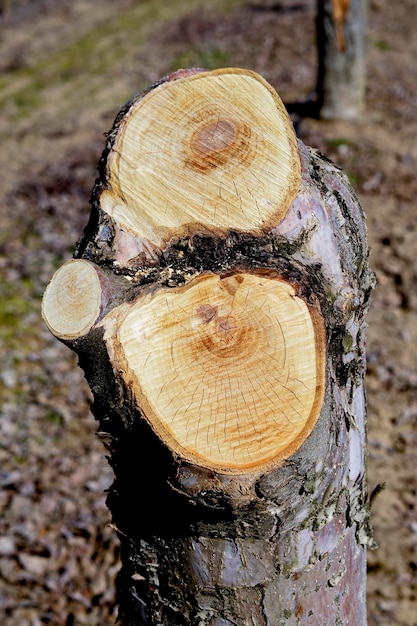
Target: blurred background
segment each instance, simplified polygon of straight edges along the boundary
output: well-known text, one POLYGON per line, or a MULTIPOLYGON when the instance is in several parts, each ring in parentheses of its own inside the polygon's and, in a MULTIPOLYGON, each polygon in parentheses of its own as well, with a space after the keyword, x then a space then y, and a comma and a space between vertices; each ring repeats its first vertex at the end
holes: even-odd
MULTIPOLYGON (((69 257, 89 217, 89 199, 106 133, 122 104, 139 89, 180 67, 200 66, 210 69, 223 66, 238 66, 256 70, 271 83, 286 102, 298 101, 314 88, 316 77, 315 0, 254 1, 236 0, 3 0, 0 4, 0 372, 0 623, 10 626, 71 625, 107 626, 115 622, 114 581, 119 567, 118 541, 105 505, 105 491, 113 479, 89 409, 91 395, 73 354, 50 335, 40 319, 41 296, 54 271, 69 257)), ((414 1, 370 0, 367 34, 368 70, 365 117, 355 122, 326 122, 306 118, 297 127, 302 141, 324 152, 346 171, 355 187, 367 214, 372 266, 379 279, 369 316, 368 349, 369 489, 386 482, 372 509, 372 522, 379 549, 369 553, 368 597, 370 626, 417 626, 417 252, 416 248, 417 76, 414 1)))

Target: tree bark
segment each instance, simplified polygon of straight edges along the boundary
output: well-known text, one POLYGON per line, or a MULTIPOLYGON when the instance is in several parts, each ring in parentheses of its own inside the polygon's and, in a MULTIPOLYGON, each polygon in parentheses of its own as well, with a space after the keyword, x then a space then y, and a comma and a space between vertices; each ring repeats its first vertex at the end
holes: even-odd
POLYGON ((366 34, 367 0, 318 0, 317 29, 318 61, 317 102, 320 118, 325 119, 333 119, 352 120, 360 118, 364 114, 365 102, 366 70, 366 34))
POLYGON ((283 624, 365 625, 365 547, 373 542, 368 523, 365 464, 366 420, 364 385, 365 357, 365 316, 372 287, 363 211, 346 177, 332 163, 297 140, 279 97, 261 77, 241 69, 180 71, 134 97, 119 113, 108 137, 93 195, 91 218, 74 256, 53 276, 43 299, 43 315, 50 330, 77 353, 94 395, 93 411, 108 439, 109 459, 116 476, 107 500, 122 544, 122 568, 119 580, 120 620, 126 626, 145 624, 277 626, 283 624))

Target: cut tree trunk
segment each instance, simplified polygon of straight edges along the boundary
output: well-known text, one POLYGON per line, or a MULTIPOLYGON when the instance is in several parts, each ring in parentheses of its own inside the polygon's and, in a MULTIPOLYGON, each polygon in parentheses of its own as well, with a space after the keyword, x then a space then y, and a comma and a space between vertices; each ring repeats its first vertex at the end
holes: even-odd
POLYGON ((127 626, 142 624, 244 626, 365 624, 365 547, 373 541, 369 530, 365 472, 364 319, 374 278, 369 269, 364 214, 346 176, 326 158, 298 142, 280 98, 262 78, 248 70, 227 69, 210 72, 183 69, 137 95, 121 110, 108 137, 92 199, 92 216, 72 260, 57 271, 45 292, 42 312, 49 329, 77 353, 94 395, 93 411, 108 438, 109 458, 116 477, 107 501, 122 544, 122 568, 118 584, 121 623, 127 626))

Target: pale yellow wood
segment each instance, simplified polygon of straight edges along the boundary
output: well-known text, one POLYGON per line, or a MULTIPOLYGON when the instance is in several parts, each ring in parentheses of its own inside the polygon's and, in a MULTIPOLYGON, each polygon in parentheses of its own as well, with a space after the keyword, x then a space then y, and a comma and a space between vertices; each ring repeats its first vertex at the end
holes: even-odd
POLYGON ((223 277, 213 274, 205 274, 183 287, 160 290, 153 294, 139 297, 133 305, 124 306, 117 324, 111 323, 107 332, 113 360, 133 395, 138 406, 159 436, 179 455, 198 464, 227 472, 247 472, 271 464, 289 456, 298 448, 311 431, 320 412, 324 386, 323 327, 320 314, 297 295, 290 284, 271 274, 245 272, 223 277))
POLYGON ((91 328, 97 319, 100 313, 102 291, 99 278, 93 264, 83 260, 70 260, 60 267, 53 276, 44 293, 42 304, 42 316, 50 331, 57 337, 64 340, 73 340, 86 334, 91 328))
POLYGON ((108 172, 110 185, 101 193, 100 206, 122 227, 160 246, 174 236, 188 235, 197 230, 221 235, 232 229, 260 234, 278 224, 285 214, 300 185, 300 164, 295 134, 282 101, 270 85, 254 72, 232 68, 201 73, 161 84, 136 103, 124 118, 109 157, 108 172))

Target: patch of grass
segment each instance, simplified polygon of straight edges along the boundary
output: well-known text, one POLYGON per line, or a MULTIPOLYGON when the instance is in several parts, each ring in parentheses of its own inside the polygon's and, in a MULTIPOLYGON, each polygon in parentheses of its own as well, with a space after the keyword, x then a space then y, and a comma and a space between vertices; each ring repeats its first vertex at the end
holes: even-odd
POLYGON ((171 67, 171 72, 179 68, 196 67, 200 67, 208 70, 212 70, 229 65, 230 53, 222 50, 215 46, 213 46, 207 49, 191 47, 185 50, 175 57, 174 58, 171 67))
POLYGON ((15 466, 16 467, 21 467, 27 465, 29 461, 28 457, 22 455, 17 454, 13 455, 12 460, 11 467, 15 466))
POLYGON ((44 101, 39 91, 31 90, 25 91, 17 93, 14 102, 19 111, 18 118, 25 117, 27 111, 31 111, 41 107, 44 101))
POLYGON ((346 138, 331 138, 333 139, 328 139, 326 142, 329 148, 337 149, 341 146, 347 146, 352 148, 356 148, 355 144, 348 139, 346 138))
POLYGON ((51 409, 46 413, 45 418, 45 420, 50 424, 60 426, 64 425, 65 420, 64 419, 62 415, 62 414, 57 411, 51 409))
POLYGON ((0 292, 0 332, 4 332, 5 328, 15 329, 19 324, 19 318, 33 310, 33 305, 31 299, 28 295, 31 290, 31 282, 28 278, 19 282, 20 290, 10 283, 5 282, 1 285, 0 292))
POLYGON ((348 172, 347 174, 350 181, 353 187, 356 188, 360 185, 361 180, 359 175, 355 173, 351 172, 348 172))
MULTIPOLYGON (((117 66, 124 62, 128 64, 150 35, 154 25, 180 18, 206 4, 201 0, 172 0, 168 3, 163 0, 144 0, 124 12, 115 12, 113 17, 97 26, 74 42, 29 67, 21 68, 3 75, 0 87, 0 110, 7 104, 13 102, 17 110, 16 117, 21 118, 35 109, 41 108, 46 99, 42 93, 48 88, 68 85, 74 90, 81 84, 88 88, 88 77, 100 77, 102 82, 108 81, 108 77, 112 75, 112 67, 117 73, 117 66)), ((197 51, 197 58, 208 67, 213 68, 225 63, 228 57, 215 48, 207 51, 197 51)), ((243 0, 212 0, 211 11, 219 10, 225 13, 242 4, 243 0)))
POLYGON ((388 51, 392 50, 392 48, 390 44, 387 41, 383 40, 376 40, 374 43, 374 47, 379 50, 382 51, 388 51))
POLYGON ((15 349, 29 349, 32 341, 37 339, 38 329, 33 327, 33 313, 38 314, 40 305, 39 299, 34 297, 32 281, 28 278, 20 281, 16 284, 4 281, 0 286, 0 349, 6 353, 15 349))

